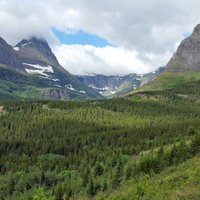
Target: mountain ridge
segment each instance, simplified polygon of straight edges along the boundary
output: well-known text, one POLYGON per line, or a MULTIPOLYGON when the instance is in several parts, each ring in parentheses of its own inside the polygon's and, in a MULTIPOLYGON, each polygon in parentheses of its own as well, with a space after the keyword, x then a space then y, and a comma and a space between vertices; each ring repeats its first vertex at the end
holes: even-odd
POLYGON ((191 71, 200 71, 200 24, 198 24, 194 29, 192 34, 188 37, 183 40, 180 44, 176 51, 170 60, 167 65, 167 71, 170 72, 175 73, 191 71))
MULTIPOLYGON (((26 84, 21 85, 22 82, 16 83, 15 81, 14 83, 19 86, 17 92, 18 97, 23 94, 23 91, 26 91, 30 83, 35 89, 38 94, 36 98, 39 99, 61 99, 65 100, 70 99, 88 99, 103 98, 99 93, 80 82, 76 77, 71 74, 60 65, 56 57, 48 44, 45 40, 34 37, 29 40, 23 40, 13 47, 8 44, 2 37, 0 43, 1 46, 0 51, 0 62, 4 67, 4 71, 7 65, 7 82, 9 74, 9 81, 13 82, 12 78, 18 73, 18 76, 22 76, 19 74, 24 74, 26 79, 26 84), (17 71, 9 70, 9 66, 17 71), (38 86, 38 82, 43 83, 38 86), (15 75, 11 74, 14 73, 15 75)), ((16 93, 16 90, 12 90, 11 88, 5 92, 16 93)), ((5 79, 2 75, 1 78, 3 80, 5 79)))
POLYGON ((112 97, 127 93, 131 91, 136 89, 141 86, 152 81, 162 73, 165 69, 165 67, 161 67, 156 70, 156 71, 145 74, 134 74, 136 73, 128 74, 123 76, 119 76, 98 74, 80 75, 76 75, 76 76, 79 80, 81 82, 96 90, 102 95, 106 97, 112 97))
POLYGON ((153 81, 139 88, 135 91, 130 92, 135 93, 148 91, 163 90, 167 90, 179 87, 185 87, 186 83, 190 85, 192 83, 197 84, 200 79, 200 24, 198 24, 194 29, 191 35, 183 40, 181 42, 177 49, 167 64, 165 72, 163 73, 153 81))

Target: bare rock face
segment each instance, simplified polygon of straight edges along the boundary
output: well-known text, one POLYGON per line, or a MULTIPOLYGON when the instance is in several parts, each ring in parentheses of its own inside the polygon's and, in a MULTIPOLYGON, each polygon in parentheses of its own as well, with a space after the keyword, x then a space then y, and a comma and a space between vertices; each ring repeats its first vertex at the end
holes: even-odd
POLYGON ((134 74, 134 73, 123 76, 108 76, 99 74, 81 75, 77 75, 78 80, 83 83, 99 92, 101 95, 106 96, 106 97, 120 94, 127 93, 145 84, 150 82, 160 75, 165 69, 165 67, 161 67, 157 70, 146 74, 134 74))
POLYGON ((21 62, 35 64, 46 65, 59 66, 59 64, 56 58, 47 42, 43 39, 39 39, 39 38, 34 37, 29 40, 24 39, 15 46, 19 49, 17 52, 21 60, 21 62))
POLYGON ((54 89, 45 89, 41 91, 41 97, 44 99, 62 100, 70 100, 76 97, 74 94, 71 94, 64 90, 54 89))
POLYGON ((20 61, 19 57, 15 51, 16 50, 13 50, 12 46, 8 45, 6 41, 2 38, 0 36, 0 63, 6 65, 12 66, 14 67, 18 67, 20 70, 22 67, 22 65, 20 61))
POLYGON ((191 36, 183 40, 178 48, 176 52, 173 56, 169 62, 167 66, 167 70, 168 72, 177 73, 191 71, 200 71, 200 24, 198 24, 194 29, 194 30, 191 36))

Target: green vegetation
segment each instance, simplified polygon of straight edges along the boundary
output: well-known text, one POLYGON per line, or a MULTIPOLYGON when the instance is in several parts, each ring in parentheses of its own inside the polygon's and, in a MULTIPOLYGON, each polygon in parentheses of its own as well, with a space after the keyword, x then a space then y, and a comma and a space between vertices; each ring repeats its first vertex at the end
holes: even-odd
POLYGON ((133 200, 137 199, 166 200, 178 200, 182 199, 193 200, 198 200, 200 197, 200 180, 199 176, 200 168, 200 157, 198 156, 187 161, 182 164, 168 168, 159 174, 146 174, 139 177, 139 179, 133 179, 127 182, 118 190, 110 194, 106 195, 99 194, 95 199, 119 200, 126 200, 128 199, 133 200))
POLYGON ((143 87, 137 89, 135 92, 148 91, 154 91, 168 89, 173 88, 179 86, 183 88, 184 90, 183 84, 185 84, 193 82, 200 81, 200 72, 186 72, 184 73, 164 73, 159 77, 152 82, 152 83, 144 85, 143 87))
POLYGON ((107 100, 84 102, 45 101, 37 102, 19 102, 1 103, 0 108, 0 199, 19 200, 31 199, 36 200, 49 200, 78 199, 85 200, 93 198, 99 200, 104 199, 115 200, 138 199, 199 199, 200 184, 198 175, 200 170, 200 101, 199 80, 192 79, 192 81, 183 82, 167 89, 136 93, 127 97, 107 100))
MULTIPOLYGON (((52 87, 49 83, 50 80, 48 79, 41 78, 40 76, 27 74, 18 71, 10 67, 3 65, 0 64, 0 100, 1 102, 14 101, 18 100, 25 101, 35 100, 55 99, 57 95, 51 97, 43 95, 44 91, 56 91, 56 94, 61 93, 61 94, 65 94, 70 99, 84 100, 95 99, 102 99, 101 95, 85 86, 83 86, 85 93, 85 94, 81 93, 77 91, 70 90, 60 86, 58 87, 53 84, 52 87)), ((81 88, 80 87, 81 83, 77 84, 75 80, 69 80, 68 79, 69 83, 73 82, 75 87, 81 91, 83 89, 81 88)), ((65 74, 64 76, 61 72, 60 77, 60 79, 66 79, 65 74)))

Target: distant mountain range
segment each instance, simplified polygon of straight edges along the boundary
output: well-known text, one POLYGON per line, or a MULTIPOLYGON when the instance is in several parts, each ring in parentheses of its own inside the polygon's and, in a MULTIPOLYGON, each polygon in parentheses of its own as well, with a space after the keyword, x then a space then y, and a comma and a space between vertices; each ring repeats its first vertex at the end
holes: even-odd
POLYGON ((84 75, 80 76, 76 76, 80 82, 81 82, 87 85, 87 86, 96 90, 102 95, 106 97, 112 97, 127 93, 143 85, 152 81, 160 75, 165 69, 165 67, 160 67, 159 69, 153 72, 145 74, 139 74, 141 75, 135 74, 133 73, 128 75, 122 76, 110 76, 95 74, 84 75))

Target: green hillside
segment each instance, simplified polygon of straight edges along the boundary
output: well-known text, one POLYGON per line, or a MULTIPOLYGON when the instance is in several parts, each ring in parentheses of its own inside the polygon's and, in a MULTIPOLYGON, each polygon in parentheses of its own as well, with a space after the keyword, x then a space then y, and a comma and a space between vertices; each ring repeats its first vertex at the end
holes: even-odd
POLYGON ((200 192, 199 194, 200 186, 200 180, 199 176, 200 166, 200 156, 195 156, 195 157, 177 166, 169 167, 159 174, 153 174, 140 176, 137 180, 134 179, 129 181, 125 184, 118 190, 108 195, 100 195, 95 199, 119 200, 125 200, 129 199, 132 200, 136 199, 167 200, 178 200, 183 199, 192 200, 196 200, 200 199, 200 192))
POLYGON ((184 91, 184 85, 185 85, 200 81, 200 72, 194 72, 176 73, 172 73, 166 72, 164 73, 156 79, 150 83, 146 84, 140 88, 133 92, 135 93, 143 91, 151 91, 169 89, 176 87, 182 87, 184 91))
MULTIPOLYGON (((47 78, 46 80, 36 75, 29 75, 22 72, 20 72, 10 67, 4 65, 0 65, 0 101, 14 101, 19 100, 23 101, 28 100, 40 100, 51 99, 54 97, 49 97, 41 94, 47 92, 48 94, 55 93, 55 95, 57 95, 62 94, 68 97, 68 99, 86 100, 93 99, 101 98, 101 96, 96 92, 92 92, 89 88, 89 91, 85 85, 85 87, 83 86, 85 90, 84 93, 80 93, 80 92, 67 89, 67 88, 52 86, 49 85, 49 81, 47 78)), ((71 81, 75 84, 72 79, 71 81)), ((78 85, 77 88, 79 87, 78 85)))
POLYGON ((57 200, 66 199, 123 199, 164 199, 168 197, 172 199, 198 199, 199 182, 196 175, 199 171, 198 162, 199 164, 200 142, 199 130, 200 126, 200 94, 199 90, 200 82, 196 79, 189 79, 173 86, 163 90, 157 90, 137 93, 127 97, 107 100, 84 102, 44 101, 45 102, 2 103, 0 107, 0 194, 1 199, 17 200, 30 199, 43 199, 36 196, 52 197, 57 200), (190 192, 185 191, 188 187, 190 192))

